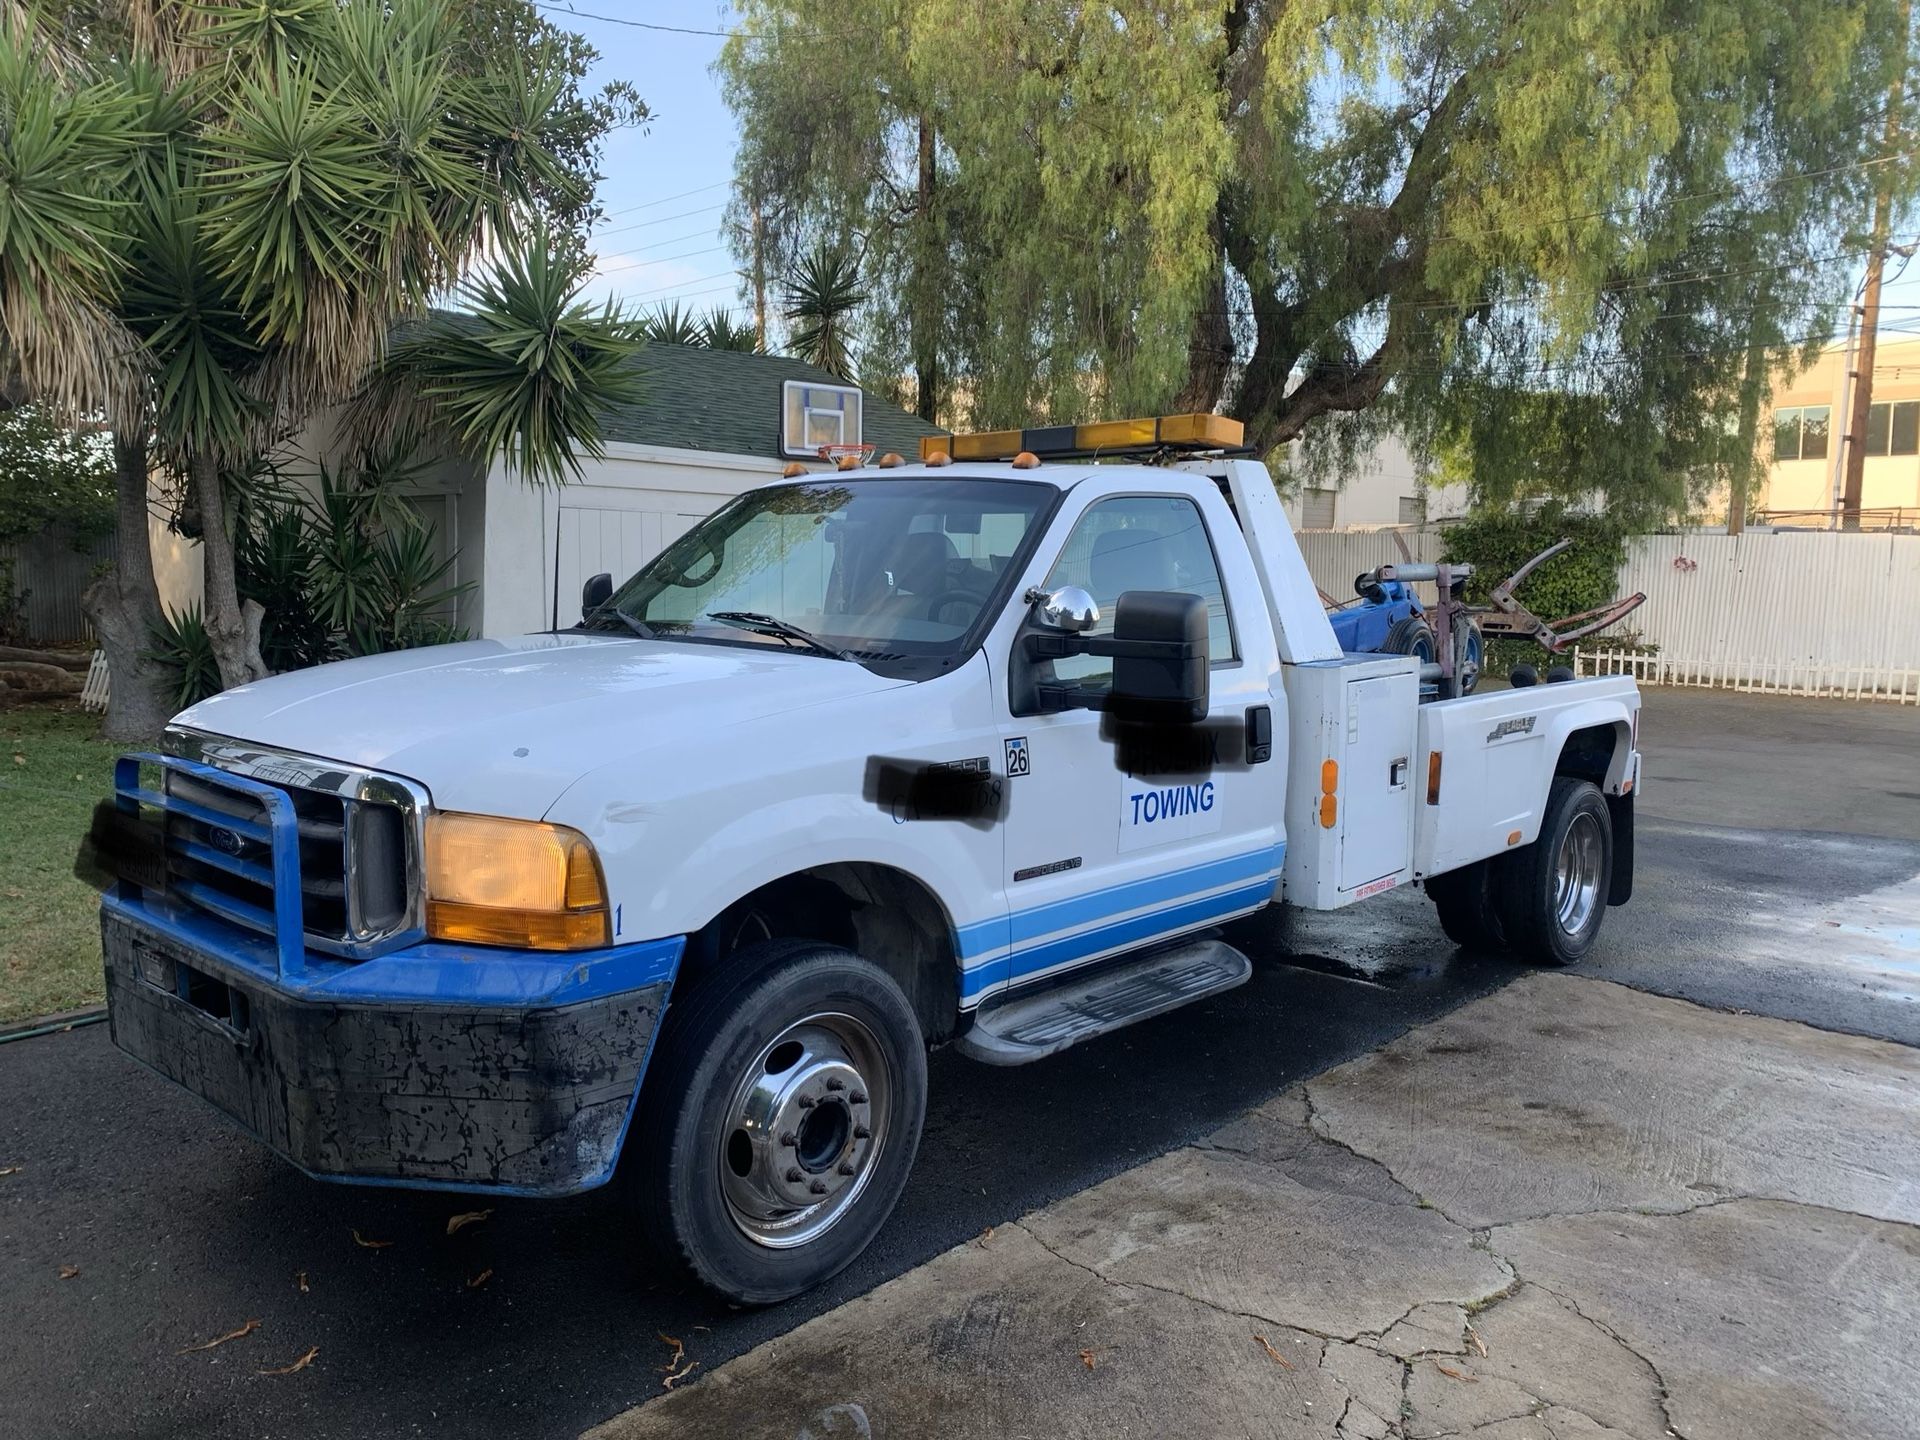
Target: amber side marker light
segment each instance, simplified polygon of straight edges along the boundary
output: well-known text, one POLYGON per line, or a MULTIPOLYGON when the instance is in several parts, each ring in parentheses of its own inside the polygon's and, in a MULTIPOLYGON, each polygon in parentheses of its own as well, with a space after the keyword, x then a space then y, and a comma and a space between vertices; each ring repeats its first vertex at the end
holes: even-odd
POLYGON ((546 950, 584 949, 610 945, 612 936, 604 879, 590 842, 577 830, 553 824, 458 813, 435 813, 429 817, 426 837, 427 933, 433 939, 546 950))
POLYGON ((1431 806, 1439 803, 1442 768, 1442 754, 1439 750, 1430 751, 1429 760, 1426 803, 1431 806))

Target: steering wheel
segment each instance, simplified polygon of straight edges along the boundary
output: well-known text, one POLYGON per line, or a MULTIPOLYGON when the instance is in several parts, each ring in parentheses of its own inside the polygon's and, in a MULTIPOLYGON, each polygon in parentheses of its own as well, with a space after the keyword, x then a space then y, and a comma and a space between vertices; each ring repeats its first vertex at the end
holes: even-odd
POLYGON ((951 588, 935 595, 924 608, 924 619, 938 623, 944 606, 957 601, 964 602, 972 606, 969 622, 978 615, 984 604, 982 597, 969 590, 951 588))

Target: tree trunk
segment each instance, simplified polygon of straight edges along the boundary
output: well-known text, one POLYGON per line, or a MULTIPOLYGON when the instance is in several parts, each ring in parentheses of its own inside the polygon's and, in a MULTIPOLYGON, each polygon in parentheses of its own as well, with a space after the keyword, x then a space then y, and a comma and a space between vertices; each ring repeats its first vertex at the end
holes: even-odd
POLYGON ((936 157, 934 124, 931 116, 922 112, 918 124, 917 189, 915 258, 912 282, 912 342, 916 375, 916 415, 930 424, 938 424, 940 391, 939 358, 940 303, 933 261, 938 241, 935 205, 936 157))
POLYGON ((1735 457, 1731 472, 1727 526, 1729 534, 1742 534, 1746 524, 1749 496, 1757 469, 1758 420, 1762 394, 1765 387, 1767 358, 1757 308, 1766 301, 1764 289, 1755 299, 1756 314, 1750 319, 1750 337, 1741 386, 1735 457))
POLYGON ((150 658, 162 613, 153 570, 148 515, 149 464, 144 438, 117 434, 113 437, 116 468, 116 562, 113 570, 91 583, 82 603, 109 663, 110 694, 102 732, 107 740, 141 743, 156 738, 173 712, 171 678, 165 666, 150 658))
POLYGON ((259 653, 259 632, 264 610, 256 601, 241 602, 238 595, 233 542, 225 514, 219 468, 210 456, 194 456, 190 471, 201 518, 205 584, 203 619, 225 689, 268 677, 269 672, 259 653))

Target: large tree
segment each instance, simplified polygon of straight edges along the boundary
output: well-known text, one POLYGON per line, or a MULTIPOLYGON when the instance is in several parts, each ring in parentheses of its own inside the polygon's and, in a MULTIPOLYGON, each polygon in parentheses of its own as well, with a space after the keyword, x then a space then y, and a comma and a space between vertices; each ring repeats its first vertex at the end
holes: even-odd
POLYGON ((1775 355, 1830 331, 1874 186, 1889 177, 1909 211, 1917 167, 1885 149, 1879 115, 1891 73, 1911 63, 1897 0, 1658 0, 1636 5, 1459 0, 1136 0, 742 0, 743 22, 718 65, 742 127, 733 227, 760 273, 823 240, 858 245, 866 259, 862 373, 904 376, 922 413, 988 426, 1165 408, 1224 408, 1264 447, 1306 436, 1323 462, 1386 423, 1420 443, 1471 441, 1477 481, 1493 494, 1525 483, 1537 421, 1580 463, 1555 481, 1571 494, 1602 480, 1628 509, 1677 509, 1686 478, 1726 464, 1753 352, 1775 355), (1541 406, 1543 391, 1581 397, 1569 406, 1541 406))
POLYGON ((206 626, 227 686, 263 676, 257 606, 242 605, 235 569, 235 515, 262 458, 319 411, 375 386, 389 399, 410 358, 420 379, 411 411, 481 459, 500 452, 534 481, 565 473, 575 444, 594 445, 594 404, 633 338, 617 316, 575 304, 600 134, 611 124, 646 114, 628 89, 587 96, 580 82, 593 53, 520 0, 16 0, 0 6, 0 368, 9 392, 112 424, 118 470, 119 569, 90 595, 90 610, 115 675, 109 733, 149 734, 165 714, 165 690, 148 653, 158 613, 147 535, 150 476, 171 477, 204 545, 206 626), (499 262, 500 278, 472 291, 477 317, 445 335, 388 348, 398 325, 423 319, 433 298, 454 292, 482 257, 499 262), (450 375, 447 355, 470 362, 450 375))

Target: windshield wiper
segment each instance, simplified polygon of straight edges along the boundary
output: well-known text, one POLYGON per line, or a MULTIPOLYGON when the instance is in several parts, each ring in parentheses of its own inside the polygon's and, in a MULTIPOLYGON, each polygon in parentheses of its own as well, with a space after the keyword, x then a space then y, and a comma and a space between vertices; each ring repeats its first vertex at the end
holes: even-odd
POLYGON ((642 621, 611 602, 608 602, 595 610, 583 620, 583 625, 592 625, 609 616, 616 617, 639 638, 650 640, 656 638, 654 631, 642 621))
POLYGON ((776 617, 759 612, 739 611, 707 612, 705 618, 742 628, 769 634, 796 641, 814 652, 828 657, 852 662, 853 656, 828 644, 804 629, 776 617))

